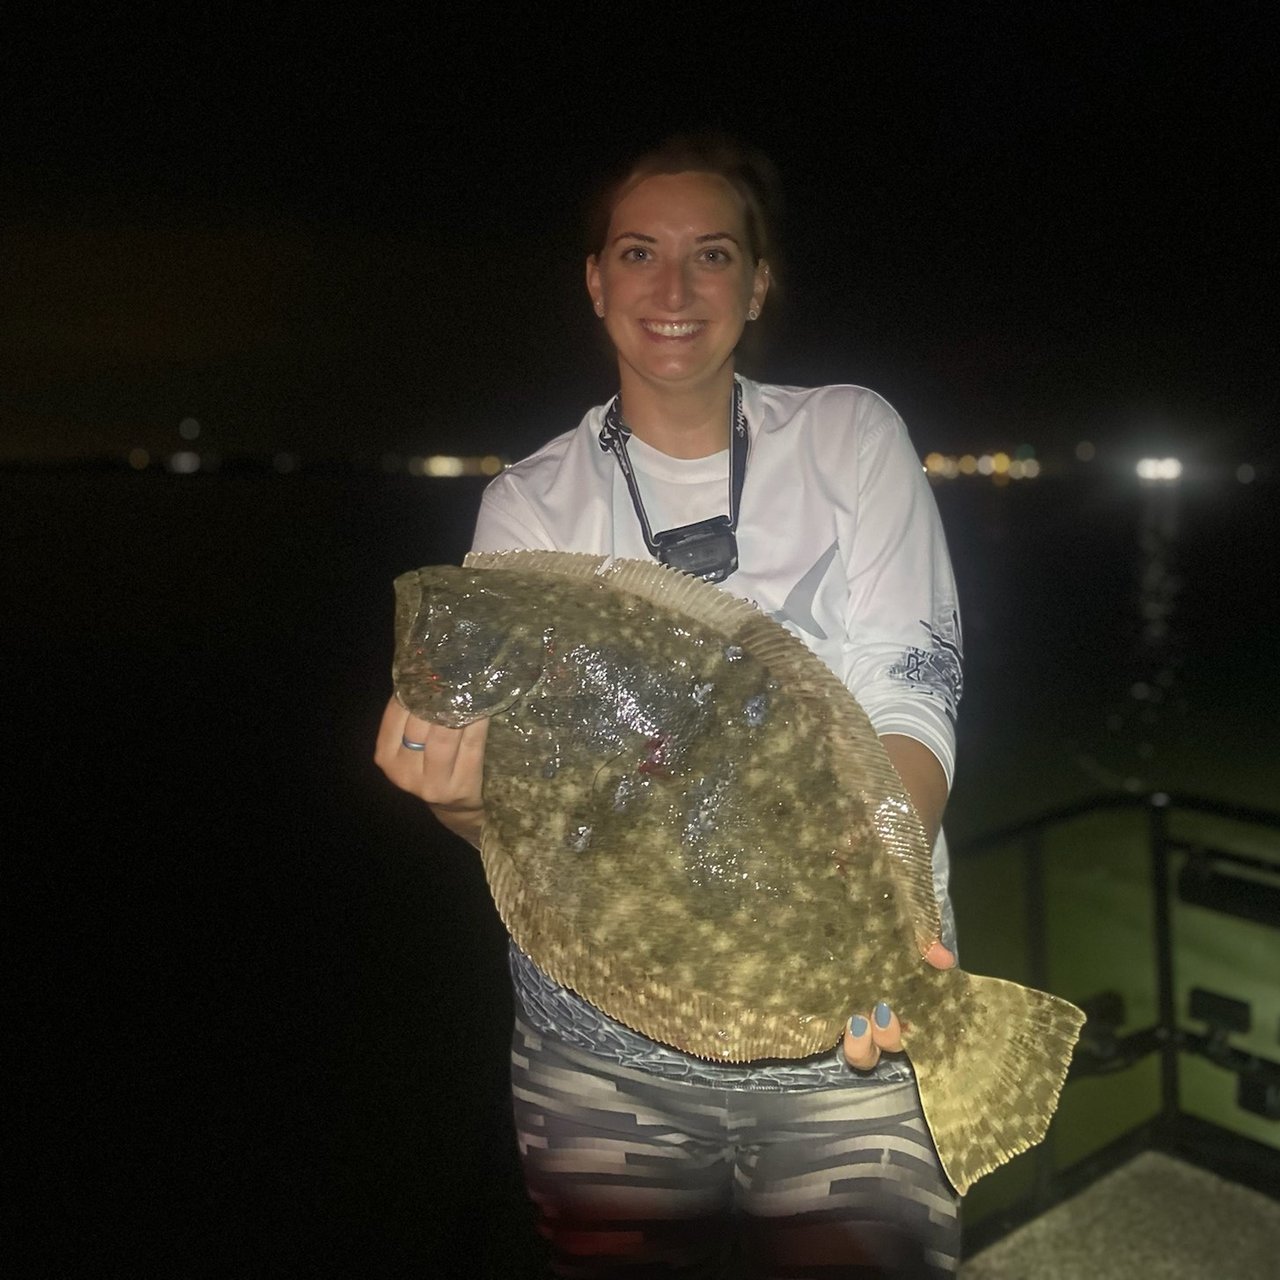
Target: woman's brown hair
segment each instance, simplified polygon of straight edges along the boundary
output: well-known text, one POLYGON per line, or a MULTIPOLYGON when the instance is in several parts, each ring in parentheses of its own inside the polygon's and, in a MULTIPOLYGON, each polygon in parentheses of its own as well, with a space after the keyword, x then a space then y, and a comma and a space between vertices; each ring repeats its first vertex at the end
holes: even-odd
POLYGON ((623 196, 639 182, 652 176, 690 172, 718 174, 732 186, 741 201, 749 241, 748 250, 754 261, 767 260, 774 276, 776 251, 775 230, 781 207, 780 187, 774 165, 761 153, 719 133, 699 133, 672 137, 638 157, 602 187, 589 206, 587 216, 587 253, 599 254, 604 246, 612 213, 623 196))

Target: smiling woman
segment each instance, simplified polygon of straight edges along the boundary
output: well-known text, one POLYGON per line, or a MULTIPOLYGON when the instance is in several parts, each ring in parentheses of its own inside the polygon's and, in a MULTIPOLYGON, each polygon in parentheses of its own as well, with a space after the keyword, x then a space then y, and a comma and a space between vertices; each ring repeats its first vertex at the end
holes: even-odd
MULTIPOLYGON (((856 695, 897 770, 934 851, 934 883, 942 926, 913 961, 948 968, 954 942, 940 823, 954 766, 954 716, 960 692, 958 615, 950 563, 932 495, 902 422, 883 399, 860 387, 785 388, 747 380, 734 367, 742 333, 767 305, 771 281, 766 166, 725 143, 682 140, 644 156, 603 194, 593 225, 585 285, 617 361, 618 395, 491 483, 482 502, 473 549, 574 551, 625 559, 656 557, 751 601, 793 630, 856 695), (908 655, 929 650, 942 634, 957 657, 948 681, 922 681, 908 655)), ((526 1181, 563 1275, 635 1274, 637 1265, 677 1273, 794 1276, 906 1267, 914 1274, 952 1275, 959 1256, 958 1199, 941 1170, 903 1047, 908 1032, 885 1002, 853 1011, 841 1040, 813 1058, 747 1063, 709 1063, 643 1036, 555 982, 513 944, 511 955, 517 1014, 513 1059, 515 1111, 526 1181)), ((450 829, 478 846, 484 838, 486 719, 457 729, 412 715, 393 698, 384 714, 377 761, 395 784, 426 801, 450 829)), ((848 923, 851 957, 860 922, 848 923)))
POLYGON ((734 353, 746 322, 758 318, 769 288, 769 263, 754 255, 742 201, 728 181, 717 173, 656 174, 630 184, 615 204, 602 249, 587 260, 587 288, 617 354, 623 404, 632 433, 669 456, 693 459, 713 454, 727 445, 727 419, 722 409, 731 395, 734 353))

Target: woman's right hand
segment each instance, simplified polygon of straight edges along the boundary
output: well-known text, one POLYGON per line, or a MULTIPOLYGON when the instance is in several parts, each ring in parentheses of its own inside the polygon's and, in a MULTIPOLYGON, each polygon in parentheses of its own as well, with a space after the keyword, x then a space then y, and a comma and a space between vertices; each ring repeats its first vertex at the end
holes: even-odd
POLYGON ((373 759, 393 784, 427 803, 441 823, 477 848, 481 841, 485 818, 482 792, 484 754, 489 722, 484 718, 457 730, 413 717, 393 695, 384 711, 373 759), (417 749, 404 745, 408 742, 422 745, 417 749))

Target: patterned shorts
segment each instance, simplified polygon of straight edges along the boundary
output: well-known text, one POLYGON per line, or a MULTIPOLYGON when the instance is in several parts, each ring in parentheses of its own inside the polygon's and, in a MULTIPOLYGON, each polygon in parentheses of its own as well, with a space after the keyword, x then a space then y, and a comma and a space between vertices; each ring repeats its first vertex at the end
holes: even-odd
POLYGON ((960 1252, 959 1201, 943 1175, 920 1109, 915 1083, 779 1091, 727 1090, 660 1078, 622 1066, 539 1034, 517 1020, 512 1067, 515 1118, 525 1178, 560 1277, 730 1276, 779 1277, 943 1277, 955 1274, 960 1252))

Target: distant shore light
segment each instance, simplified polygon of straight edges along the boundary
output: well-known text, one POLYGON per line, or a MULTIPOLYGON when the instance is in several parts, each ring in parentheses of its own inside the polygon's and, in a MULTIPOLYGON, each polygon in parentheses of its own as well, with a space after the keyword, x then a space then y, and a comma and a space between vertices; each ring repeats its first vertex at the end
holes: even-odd
POLYGON ((1236 477, 1238 481, 1243 484, 1249 484, 1253 482, 1256 477, 1256 471, 1252 464, 1245 463, 1236 468, 1236 477))
POLYGON ((1075 448, 1075 455, 1078 460, 1084 462, 1090 461, 1096 456, 1096 450, 1091 441, 1083 440, 1078 442, 1075 448))
POLYGON ((508 465, 500 455, 490 454, 478 456, 432 455, 407 458, 406 469, 413 475, 434 478, 450 478, 498 475, 508 465))
POLYGON ((1179 459, 1171 457, 1164 458, 1141 458, 1136 465, 1136 473, 1142 480, 1169 482, 1177 480, 1182 474, 1182 465, 1179 459))
POLYGON ((178 429, 179 433, 184 440, 193 441, 198 438, 201 430, 201 426, 198 420, 193 417, 185 417, 179 424, 178 429))
POLYGON ((454 477, 462 475, 464 470, 464 460, 456 456, 436 455, 425 457, 423 465, 424 474, 435 477, 454 477))
POLYGON ((201 460, 199 454, 193 451, 179 451, 169 456, 167 463, 168 469, 175 474, 195 474, 200 468, 201 460))
POLYGON ((127 459, 130 467, 136 470, 144 470, 150 465, 150 454, 146 449, 139 447, 134 447, 128 452, 127 459))
POLYGON ((966 475, 973 475, 978 469, 978 463, 976 458, 970 454, 966 454, 959 459, 957 465, 960 472, 966 475))

